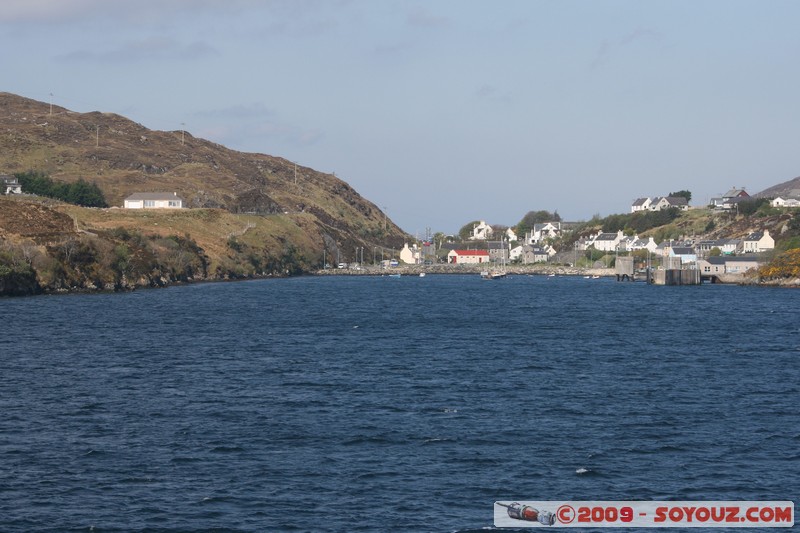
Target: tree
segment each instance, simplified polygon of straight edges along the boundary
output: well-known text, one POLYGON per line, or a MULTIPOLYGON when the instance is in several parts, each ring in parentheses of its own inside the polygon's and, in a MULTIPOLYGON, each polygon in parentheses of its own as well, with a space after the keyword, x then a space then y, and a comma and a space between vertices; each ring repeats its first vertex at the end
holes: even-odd
POLYGON ((25 192, 32 194, 54 198, 67 202, 88 207, 108 207, 102 192, 96 183, 88 183, 82 178, 73 183, 56 182, 44 173, 35 171, 15 174, 25 192))
POLYGON ((681 190, 679 191, 669 193, 670 198, 671 197, 682 197, 686 198, 688 204, 691 200, 692 194, 690 191, 686 190, 681 190))
POLYGON ((463 241, 468 240, 472 233, 474 227, 480 223, 479 219, 466 224, 460 229, 458 234, 459 238, 463 241))
POLYGON ((515 229, 516 234, 521 238, 533 229, 534 225, 547 222, 560 222, 561 218, 557 211, 551 213, 545 210, 541 210, 537 211, 529 211, 516 226, 515 229))

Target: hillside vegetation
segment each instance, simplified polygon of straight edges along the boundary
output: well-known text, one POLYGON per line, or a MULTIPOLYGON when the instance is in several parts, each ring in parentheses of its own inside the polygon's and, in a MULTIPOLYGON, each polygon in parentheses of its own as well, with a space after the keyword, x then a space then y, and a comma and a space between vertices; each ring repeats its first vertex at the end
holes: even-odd
POLYGON ((76 257, 88 260, 89 256, 107 263, 95 277, 106 286, 120 281, 110 271, 125 263, 124 280, 159 278, 159 268, 146 269, 172 251, 181 256, 196 255, 192 268, 167 268, 163 279, 201 278, 212 279, 233 275, 263 275, 315 269, 325 255, 351 262, 357 249, 379 247, 400 249, 406 234, 388 219, 378 208, 337 177, 270 155, 238 152, 182 132, 153 131, 122 116, 101 112, 78 113, 7 93, 0 93, 0 174, 20 175, 24 190, 82 205, 121 206, 125 197, 136 192, 177 192, 191 209, 168 212, 82 209, 57 202, 19 202, 12 207, 4 201, 5 216, 0 217, 0 246, 5 248, 2 265, 18 262, 17 246, 33 248, 64 265, 63 272, 45 268, 42 257, 37 256, 36 272, 56 272, 41 276, 42 287, 74 286, 89 283, 84 263, 68 266, 76 257), (41 229, 56 221, 70 220, 48 236, 33 235, 13 222, 42 216, 41 229), (57 255, 58 247, 72 241, 86 244, 81 254, 57 255), (107 251, 117 249, 122 256, 127 246, 133 261, 106 261, 107 251))

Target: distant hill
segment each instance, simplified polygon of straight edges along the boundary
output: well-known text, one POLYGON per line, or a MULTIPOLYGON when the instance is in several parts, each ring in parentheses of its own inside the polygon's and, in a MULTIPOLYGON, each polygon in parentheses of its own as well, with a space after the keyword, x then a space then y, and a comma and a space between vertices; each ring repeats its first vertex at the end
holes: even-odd
POLYGON ((351 251, 357 247, 401 247, 405 234, 377 208, 341 179, 275 156, 239 152, 181 131, 153 131, 120 115, 99 112, 81 113, 8 93, 0 93, 0 174, 10 174, 32 170, 45 172, 56 181, 73 182, 82 178, 99 186, 110 205, 121 206, 124 198, 135 192, 176 192, 185 199, 189 207, 222 208, 231 212, 293 218, 302 215, 302 227, 309 241, 315 243, 314 255, 322 254, 323 247, 330 255, 338 250, 351 251))
POLYGON ((800 177, 795 178, 768 188, 752 196, 760 198, 773 198, 781 196, 784 197, 789 196, 797 198, 800 198, 800 177))

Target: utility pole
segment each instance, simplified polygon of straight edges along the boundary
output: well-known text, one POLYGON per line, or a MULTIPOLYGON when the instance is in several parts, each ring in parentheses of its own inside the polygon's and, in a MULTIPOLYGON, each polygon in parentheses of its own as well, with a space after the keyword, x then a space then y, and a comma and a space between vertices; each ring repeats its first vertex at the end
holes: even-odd
POLYGON ((295 187, 297 184, 297 165, 295 161, 294 163, 294 181, 295 187))
POLYGON ((52 101, 53 95, 52 91, 50 94, 50 108, 49 113, 52 117, 53 111, 53 103, 52 101))
POLYGON ((96 125, 96 147, 99 147, 99 130, 100 126, 98 125, 96 125))
POLYGON ((181 123, 182 128, 181 131, 181 144, 184 145, 185 143, 185 123, 181 123))

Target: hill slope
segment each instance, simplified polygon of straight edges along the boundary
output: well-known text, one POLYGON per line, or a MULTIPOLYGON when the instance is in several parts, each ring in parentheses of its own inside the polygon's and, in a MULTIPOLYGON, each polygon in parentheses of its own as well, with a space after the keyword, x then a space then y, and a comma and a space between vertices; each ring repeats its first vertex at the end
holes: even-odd
POLYGON ((153 131, 122 116, 102 112, 80 113, 8 93, 0 93, 0 173, 10 174, 32 170, 45 172, 57 181, 72 182, 82 178, 99 185, 110 205, 121 206, 124 198, 135 192, 177 191, 192 208, 221 208, 231 212, 273 216, 268 219, 279 228, 287 224, 286 216, 295 230, 300 227, 308 255, 351 253, 357 247, 401 247, 405 235, 375 205, 362 197, 346 183, 332 175, 318 172, 281 158, 268 155, 238 152, 182 132, 153 131))
POLYGON ((762 198, 775 198, 781 196, 785 198, 786 196, 795 197, 800 193, 800 177, 795 178, 768 188, 754 195, 755 197, 762 198))

